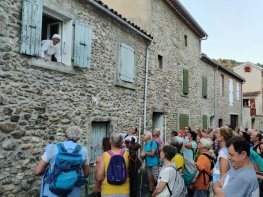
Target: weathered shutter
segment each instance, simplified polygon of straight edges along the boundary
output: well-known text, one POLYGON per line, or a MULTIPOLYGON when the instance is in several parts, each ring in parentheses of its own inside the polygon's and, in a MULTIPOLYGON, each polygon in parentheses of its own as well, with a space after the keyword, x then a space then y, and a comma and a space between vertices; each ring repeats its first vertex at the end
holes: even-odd
POLYGON ((203 129, 207 129, 207 124, 208 126, 207 122, 208 120, 207 119, 207 115, 203 115, 202 117, 203 129))
POLYGON ((135 80, 135 53, 134 49, 127 45, 123 43, 122 42, 121 47, 120 68, 120 79, 124 81, 133 83, 135 80))
POLYGON ((229 79, 229 106, 233 106, 233 80, 231 79, 229 79))
POLYGON ((98 156, 99 157, 102 153, 101 146, 103 137, 106 137, 107 133, 107 123, 105 122, 96 122, 92 123, 92 132, 91 134, 89 150, 90 150, 89 154, 90 164, 90 171, 89 182, 90 184, 94 184, 95 182, 94 177, 94 163, 98 156))
POLYGON ((42 0, 23 0, 22 15, 22 24, 21 37, 21 41, 20 52, 24 54, 32 55, 33 56, 39 56, 40 52, 41 42, 41 35, 42 21, 42 17, 43 9, 42 0))
POLYGON ((202 76, 202 97, 207 98, 207 77, 206 76, 202 76))
POLYGON ((188 94, 189 93, 189 89, 188 91, 189 87, 189 71, 187 69, 183 69, 183 94, 188 94))
POLYGON ((179 114, 179 129, 181 130, 185 128, 185 127, 189 125, 189 118, 188 114, 179 114))
POLYGON ((74 66, 80 67, 83 68, 90 68, 91 64, 91 58, 92 38, 92 30, 90 26, 89 25, 78 22, 76 22, 75 25, 75 37, 74 56, 74 66))

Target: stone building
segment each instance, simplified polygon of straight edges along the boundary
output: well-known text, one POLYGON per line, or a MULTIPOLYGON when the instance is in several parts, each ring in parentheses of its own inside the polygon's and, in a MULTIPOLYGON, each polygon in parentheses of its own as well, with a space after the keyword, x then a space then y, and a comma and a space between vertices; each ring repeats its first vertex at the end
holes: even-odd
POLYGON ((200 57, 201 51, 201 41, 207 39, 207 34, 183 6, 179 1, 169 0, 155 0, 144 2, 146 8, 144 12, 139 12, 137 9, 132 12, 127 5, 129 2, 140 7, 141 2, 138 0, 129 1, 125 4, 118 0, 114 1, 106 0, 102 1, 109 4, 108 5, 124 15, 126 13, 128 18, 135 22, 140 22, 153 36, 153 42, 150 47, 149 64, 148 73, 149 83, 146 88, 148 96, 147 102, 145 106, 145 111, 144 124, 145 128, 161 128, 163 138, 168 139, 170 131, 181 129, 188 125, 192 128, 200 127, 204 128, 211 127, 215 128, 221 125, 230 124, 233 128, 241 124, 241 98, 232 100, 233 91, 228 95, 229 87, 232 88, 239 83, 237 91, 241 92, 241 86, 244 79, 224 67, 214 64, 205 54, 200 57), (219 89, 223 87, 224 96, 220 96, 219 89), (221 76, 224 76, 223 83, 225 85, 220 84, 221 76), (231 117, 233 120, 231 124, 231 117))
POLYGON ((243 85, 242 91, 243 95, 243 102, 242 115, 243 113, 242 119, 243 117, 242 124, 243 128, 251 128, 255 129, 262 130, 263 124, 263 107, 262 92, 263 88, 262 83, 262 67, 249 62, 248 62, 233 68, 234 72, 243 77, 246 81, 243 85))
POLYGON ((1 143, 0 150, 0 196, 33 196, 38 194, 40 178, 33 175, 33 171, 45 149, 47 143, 63 139, 63 131, 71 125, 79 125, 84 131, 80 142, 90 149, 90 163, 100 154, 102 137, 114 131, 127 131, 130 126, 139 126, 139 120, 143 115, 146 51, 153 37, 139 27, 125 19, 117 13, 109 9, 99 1, 91 0, 86 1, 74 0, 27 0, 17 1, 1 0, 0 5, 0 138, 1 143), (55 32, 62 36, 61 43, 62 63, 48 61, 38 58, 40 50, 40 41, 44 39, 50 39, 55 32))

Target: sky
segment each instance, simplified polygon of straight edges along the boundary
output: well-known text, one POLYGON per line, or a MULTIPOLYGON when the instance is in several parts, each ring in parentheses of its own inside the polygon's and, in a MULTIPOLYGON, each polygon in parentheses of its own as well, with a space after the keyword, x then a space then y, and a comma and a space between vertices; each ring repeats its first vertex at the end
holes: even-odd
POLYGON ((208 57, 213 58, 232 59, 241 62, 250 62, 263 64, 263 0, 179 0, 208 35, 207 40, 202 40, 202 52, 208 55, 208 57))

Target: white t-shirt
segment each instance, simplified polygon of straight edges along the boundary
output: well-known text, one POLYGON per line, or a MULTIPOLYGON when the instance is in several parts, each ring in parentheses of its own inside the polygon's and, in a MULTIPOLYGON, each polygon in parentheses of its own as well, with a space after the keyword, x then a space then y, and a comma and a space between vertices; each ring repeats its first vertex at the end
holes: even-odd
MULTIPOLYGON (((170 190, 172 190, 172 188, 175 182, 176 176, 176 170, 174 168, 170 167, 163 167, 160 172, 158 179, 158 182, 157 187, 158 185, 161 181, 164 182, 168 183, 169 185, 170 190)), ((167 185, 162 192, 157 195, 157 197, 165 197, 170 196, 170 194, 167 185)))
POLYGON ((128 136, 124 138, 124 142, 127 141, 131 141, 133 137, 135 140, 135 144, 137 141, 137 139, 138 137, 134 135, 129 136, 131 135, 128 135, 128 136))

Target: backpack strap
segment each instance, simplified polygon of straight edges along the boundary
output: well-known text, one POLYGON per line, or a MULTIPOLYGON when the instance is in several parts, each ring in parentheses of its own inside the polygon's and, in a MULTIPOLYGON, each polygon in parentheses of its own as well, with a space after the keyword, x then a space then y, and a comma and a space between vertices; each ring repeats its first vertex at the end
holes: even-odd
POLYGON ((78 144, 77 144, 74 149, 72 153, 76 154, 79 153, 82 147, 78 144))
POLYGON ((59 152, 64 152, 64 153, 68 151, 66 150, 63 143, 58 143, 57 146, 59 152))
MULTIPOLYGON (((123 156, 125 151, 124 149, 121 149, 120 153, 118 154, 122 156, 123 156)), ((110 151, 106 151, 110 154, 110 156, 116 155, 111 151, 113 150, 108 150, 110 151)))

